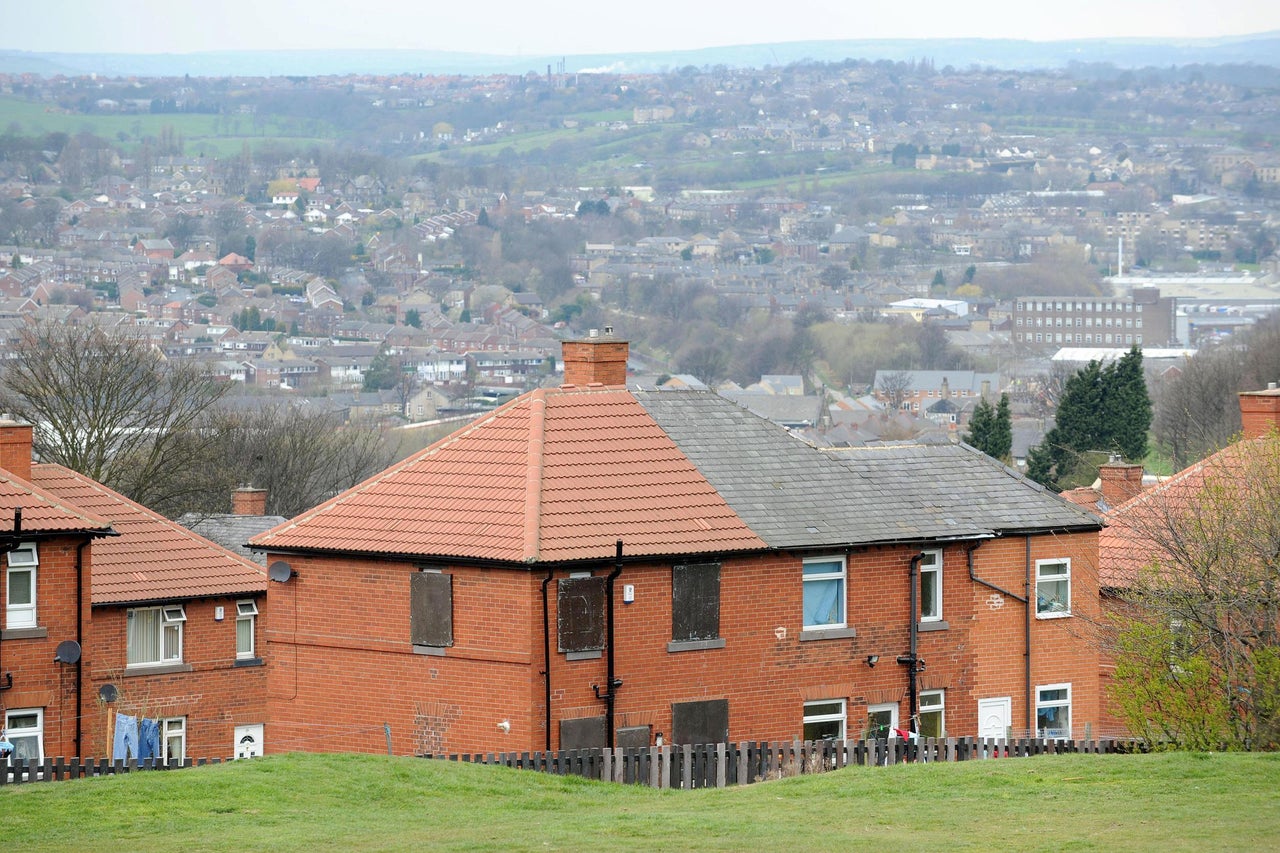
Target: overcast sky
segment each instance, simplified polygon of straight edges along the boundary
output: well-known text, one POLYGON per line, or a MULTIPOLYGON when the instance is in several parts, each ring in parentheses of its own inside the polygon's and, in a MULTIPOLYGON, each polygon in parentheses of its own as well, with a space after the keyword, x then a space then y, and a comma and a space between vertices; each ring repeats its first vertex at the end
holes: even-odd
POLYGON ((1280 30, 1280 2, 1269 0, 1069 0, 1059 3, 1036 0, 744 0, 480 0, 198 0, 2 0, 0 48, 39 52, 182 53, 216 50, 361 48, 391 48, 527 55, 661 51, 730 45, 823 39, 974 37, 1044 40, 1099 37, 1181 38, 1248 34, 1280 30))

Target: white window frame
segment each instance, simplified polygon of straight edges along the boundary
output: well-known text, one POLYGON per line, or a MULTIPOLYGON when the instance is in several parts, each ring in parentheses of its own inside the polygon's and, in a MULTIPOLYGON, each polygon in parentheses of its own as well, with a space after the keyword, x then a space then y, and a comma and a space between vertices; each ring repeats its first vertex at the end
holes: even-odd
POLYGON ((847 627, 847 569, 845 556, 840 555, 805 559, 802 568, 802 610, 803 630, 808 631, 813 630, 842 629, 847 627), (826 622, 810 622, 810 606, 808 593, 811 589, 834 582, 836 589, 836 603, 839 611, 835 620, 826 622), (823 564, 838 564, 838 570, 809 573, 809 566, 818 566, 823 564))
POLYGON ((255 658, 255 638, 256 618, 258 614, 257 602, 253 599, 236 601, 237 614, 236 625, 236 660, 250 660, 255 658), (244 623, 248 624, 247 649, 242 646, 241 629, 244 623))
POLYGON ((945 710, 945 690, 925 690, 919 693, 917 699, 918 703, 916 732, 923 736, 923 720, 926 714, 938 714, 937 735, 932 735, 939 738, 946 737, 945 710))
POLYGON ((25 542, 6 554, 6 610, 4 628, 9 629, 33 628, 38 627, 38 554, 37 545, 33 542, 25 542), (29 576, 30 602, 14 605, 13 600, 13 584, 15 577, 21 575, 29 576))
POLYGON ((918 564, 919 578, 919 612, 918 617, 920 622, 939 622, 943 620, 943 553, 941 549, 922 551, 922 558, 918 564), (933 590, 934 611, 928 614, 924 612, 926 586, 933 590))
POLYGON ((899 727, 899 706, 897 702, 891 703, 870 704, 867 708, 867 730, 866 735, 869 739, 876 734, 870 730, 870 720, 875 714, 889 713, 889 720, 886 737, 896 737, 895 732, 899 727))
POLYGON ((1071 738, 1072 687, 1071 683, 1057 683, 1059 684, 1037 685, 1036 690, 1036 736, 1044 738, 1067 739, 1071 738), (1059 708, 1064 710, 1066 727, 1054 729, 1045 728, 1040 726, 1040 714, 1042 709, 1059 708), (1044 694, 1050 691, 1065 691, 1065 697, 1045 699, 1044 694))
POLYGON ((187 729, 185 717, 160 719, 160 743, 163 756, 166 764, 176 760, 179 764, 184 761, 186 753, 185 749, 187 729), (171 754, 170 746, 171 741, 177 744, 176 757, 171 754))
MULTIPOLYGON (((804 711, 802 736, 810 724, 838 722, 839 726, 838 734, 833 740, 842 742, 847 739, 847 704, 845 699, 824 699, 804 702, 804 711)), ((803 740, 814 740, 805 736, 803 740)))
POLYGON ((126 668, 164 666, 183 663, 183 623, 187 620, 183 605, 163 605, 161 606, 130 608, 127 613, 126 642, 126 668), (133 660, 129 658, 132 652, 128 635, 129 630, 128 625, 130 620, 136 619, 141 612, 160 612, 159 626, 160 634, 156 646, 159 652, 159 660, 133 660), (174 639, 173 644, 176 648, 176 653, 166 655, 166 640, 171 635, 174 639))
MULTIPOLYGON (((21 709, 10 709, 5 712, 4 719, 4 727, 5 739, 17 746, 17 739, 35 737, 37 754, 36 760, 43 761, 44 757, 43 732, 43 708, 23 708, 21 709), (36 722, 35 726, 15 728, 12 724, 14 718, 35 714, 36 722)), ((10 763, 15 756, 9 755, 10 763)))
POLYGON ((1041 619, 1066 617, 1071 615, 1070 578, 1070 558, 1069 557, 1036 560, 1036 618, 1041 619), (1065 596, 1055 595, 1051 598, 1041 593, 1042 586, 1065 584, 1065 596), (1063 566, 1062 571, 1049 574, 1044 574, 1044 569, 1052 566, 1063 566))

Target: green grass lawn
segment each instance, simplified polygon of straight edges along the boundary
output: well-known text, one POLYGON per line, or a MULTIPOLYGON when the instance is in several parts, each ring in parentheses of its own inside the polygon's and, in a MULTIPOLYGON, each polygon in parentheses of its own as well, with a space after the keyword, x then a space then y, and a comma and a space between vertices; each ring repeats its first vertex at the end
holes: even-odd
POLYGON ((292 755, 177 771, 0 788, 5 850, 331 849, 736 851, 787 850, 992 851, 1280 850, 1280 754, 1161 754, 1125 756, 1055 756, 949 764, 864 767, 721 790, 659 791, 500 768, 379 756, 292 755))

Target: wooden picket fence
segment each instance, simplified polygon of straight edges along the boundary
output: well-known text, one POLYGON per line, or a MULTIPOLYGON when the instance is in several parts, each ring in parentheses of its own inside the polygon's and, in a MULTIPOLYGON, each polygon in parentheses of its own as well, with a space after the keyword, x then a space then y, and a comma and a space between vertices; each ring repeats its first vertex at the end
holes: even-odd
POLYGON ((223 763, 232 759, 213 758, 187 759, 181 762, 166 762, 161 759, 150 758, 139 760, 86 759, 57 757, 38 761, 11 758, 7 764, 0 758, 0 785, 17 784, 40 781, 54 781, 116 775, 146 770, 172 770, 223 763))
MULTIPOLYGON (((891 738, 886 740, 814 741, 664 746, 641 748, 603 748, 539 752, 426 755, 422 758, 492 765, 658 788, 688 789, 747 784, 802 774, 824 772, 852 765, 879 766, 909 762, 946 762, 1072 753, 1109 754, 1147 752, 1146 742, 1133 739, 1067 740, 958 738, 905 740, 891 738)), ((128 760, 47 758, 41 761, 11 759, 7 765, 0 760, 0 785, 99 777, 142 771, 171 770, 222 763, 232 759, 189 759, 168 763, 158 759, 128 760)))
POLYGON ((500 766, 659 788, 688 789, 746 784, 802 774, 824 772, 852 765, 879 766, 909 762, 946 762, 1074 753, 1107 754, 1146 752, 1146 743, 1135 739, 1064 740, 1027 738, 1022 739, 934 738, 911 740, 893 738, 880 740, 818 741, 661 746, 642 748, 601 748, 540 752, 425 755, 421 757, 500 766))

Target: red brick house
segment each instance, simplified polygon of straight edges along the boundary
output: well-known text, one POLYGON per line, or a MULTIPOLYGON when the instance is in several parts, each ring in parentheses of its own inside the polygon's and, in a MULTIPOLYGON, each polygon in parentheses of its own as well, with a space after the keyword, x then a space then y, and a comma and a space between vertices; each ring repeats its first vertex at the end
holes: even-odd
POLYGON ((260 622, 266 579, 263 569, 81 475, 56 464, 31 464, 31 426, 2 422, 0 430, 0 549, 6 550, 0 654, 0 697, 8 738, 21 758, 112 756, 116 715, 156 721, 161 754, 170 757, 221 757, 261 751, 265 713, 266 671, 260 653, 260 622))
POLYGON ((270 561, 272 622, 267 631, 271 750, 383 751, 402 753, 552 749, 591 746, 860 736, 917 720, 923 735, 1024 734, 1083 737, 1098 720, 1097 652, 1081 628, 1097 615, 1097 518, 962 445, 905 445, 824 452, 709 391, 632 392, 625 387, 626 343, 605 336, 564 344, 565 386, 532 391, 343 494, 251 541, 270 561))

